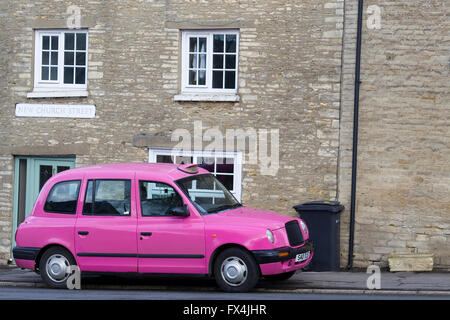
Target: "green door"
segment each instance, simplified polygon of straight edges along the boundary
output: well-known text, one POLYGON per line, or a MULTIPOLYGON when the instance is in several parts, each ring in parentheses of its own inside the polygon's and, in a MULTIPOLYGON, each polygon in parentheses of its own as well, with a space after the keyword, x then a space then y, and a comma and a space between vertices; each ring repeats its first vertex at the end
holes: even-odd
POLYGON ((55 174, 75 167, 75 158, 55 158, 33 157, 25 157, 19 156, 15 158, 15 171, 14 194, 13 224, 12 243, 12 247, 16 246, 14 236, 18 226, 31 212, 40 191, 48 179, 55 174))

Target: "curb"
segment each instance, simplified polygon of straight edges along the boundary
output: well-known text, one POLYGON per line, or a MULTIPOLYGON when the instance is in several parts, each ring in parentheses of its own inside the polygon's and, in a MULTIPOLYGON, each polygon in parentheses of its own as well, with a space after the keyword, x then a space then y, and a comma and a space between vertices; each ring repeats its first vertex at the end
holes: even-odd
POLYGON ((4 282, 0 282, 0 287, 4 287, 6 286, 13 287, 47 287, 45 284, 41 283, 20 282, 6 282, 2 281, 4 282))
MULTIPOLYGON (((253 292, 270 293, 292 293, 315 294, 353 294, 376 295, 420 295, 443 296, 450 296, 450 291, 411 290, 378 290, 356 289, 294 289, 296 288, 288 289, 275 289, 255 288, 253 292)), ((83 289, 123 290, 149 290, 186 291, 187 287, 163 286, 148 286, 112 285, 88 285, 90 284, 82 286, 83 289)), ((15 282, 0 282, 0 287, 24 287, 47 288, 49 287, 43 283, 15 282)), ((219 290, 215 287, 200 287, 195 290, 202 292, 208 291, 210 292, 219 290)))
POLYGON ((450 296, 450 291, 443 291, 409 290, 384 290, 350 289, 265 289, 259 288, 254 291, 260 292, 283 293, 299 293, 322 294, 354 294, 377 295, 425 295, 446 296, 450 296))

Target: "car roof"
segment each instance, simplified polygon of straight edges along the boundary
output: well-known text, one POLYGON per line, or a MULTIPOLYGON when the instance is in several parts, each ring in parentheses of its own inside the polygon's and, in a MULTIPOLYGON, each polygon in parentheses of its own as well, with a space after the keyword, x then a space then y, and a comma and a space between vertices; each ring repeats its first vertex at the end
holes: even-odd
MULTIPOLYGON (((57 175, 58 177, 63 179, 72 178, 78 178, 82 175, 98 174, 96 173, 106 174, 110 173, 114 175, 118 173, 135 173, 139 176, 157 178, 162 177, 166 178, 169 177, 173 180, 177 180, 185 177, 189 177, 195 174, 185 172, 178 169, 179 165, 163 163, 114 163, 110 164, 100 164, 78 167, 68 170, 62 172, 57 175)), ((198 174, 210 173, 210 172, 202 168, 198 168, 198 174)))

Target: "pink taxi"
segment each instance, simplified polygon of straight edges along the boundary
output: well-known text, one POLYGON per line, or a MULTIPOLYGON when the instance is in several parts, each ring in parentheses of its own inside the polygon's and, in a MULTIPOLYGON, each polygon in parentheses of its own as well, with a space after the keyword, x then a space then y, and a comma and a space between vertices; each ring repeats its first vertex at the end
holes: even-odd
POLYGON ((146 273, 159 274, 198 274, 213 277, 222 290, 230 292, 243 292, 252 289, 261 277, 284 280, 309 263, 313 255, 313 244, 309 239, 308 228, 302 220, 271 212, 245 207, 208 171, 193 165, 128 163, 87 166, 65 171, 52 177, 43 187, 34 206, 33 211, 19 227, 15 235, 16 245, 12 251, 17 266, 37 271, 50 287, 59 288, 65 287, 72 266, 78 266, 82 273, 91 272, 146 273))

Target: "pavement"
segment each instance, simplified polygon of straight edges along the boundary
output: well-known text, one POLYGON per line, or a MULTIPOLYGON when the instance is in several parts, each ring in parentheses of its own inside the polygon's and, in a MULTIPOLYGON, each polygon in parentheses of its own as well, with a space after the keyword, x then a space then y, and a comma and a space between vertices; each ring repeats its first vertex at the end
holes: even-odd
MULTIPOLYGON (((258 292, 282 292, 341 294, 383 294, 447 296, 450 298, 450 273, 424 272, 384 272, 380 273, 380 283, 379 289, 369 289, 367 283, 372 274, 363 272, 297 272, 291 279, 284 281, 273 281, 261 280, 253 291, 258 292)), ((104 275, 90 275, 82 275, 81 284, 82 289, 109 289, 138 290, 203 291, 218 291, 214 280, 206 279, 141 275, 126 275, 122 276, 104 275)), ((0 269, 0 288, 5 286, 22 287, 38 287, 43 288, 48 287, 42 281, 40 276, 34 272, 13 267, 0 269)))

